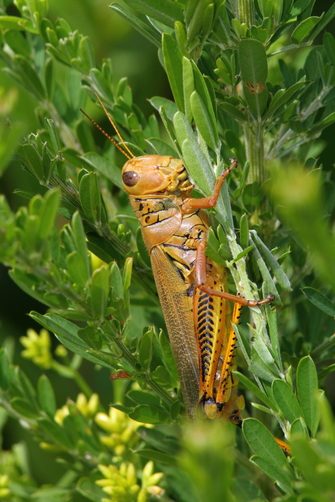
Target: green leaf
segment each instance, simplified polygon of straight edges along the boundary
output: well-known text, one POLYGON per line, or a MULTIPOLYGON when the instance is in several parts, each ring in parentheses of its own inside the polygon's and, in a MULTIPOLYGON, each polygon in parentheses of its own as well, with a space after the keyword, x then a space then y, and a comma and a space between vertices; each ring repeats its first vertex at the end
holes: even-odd
POLYGON ((220 243, 219 242, 212 227, 210 227, 208 234, 207 244, 205 252, 207 256, 217 263, 223 266, 227 265, 226 264, 225 260, 222 258, 219 252, 220 243))
POLYGON ((9 385, 10 370, 8 358, 4 348, 0 348, 0 386, 4 391, 8 389, 9 385))
POLYGON ((247 248, 249 243, 249 227, 248 218, 246 214, 245 213, 241 216, 240 223, 240 243, 242 248, 247 248))
POLYGON ((174 357, 172 352, 171 345, 166 334, 161 330, 159 334, 159 341, 161 350, 162 350, 165 366, 169 372, 173 382, 174 382, 174 387, 178 381, 178 374, 176 365, 174 357))
POLYGON ((136 431, 137 433, 146 443, 148 445, 155 448, 155 449, 165 453, 170 456, 175 456, 180 447, 179 443, 177 438, 167 436, 166 431, 160 431, 156 428, 148 428, 141 425, 136 431))
POLYGON ((55 415, 57 409, 56 400, 53 388, 49 379, 44 374, 38 379, 38 398, 39 404, 42 410, 52 417, 55 415))
POLYGON ((49 418, 38 418, 38 425, 50 438, 49 442, 62 445, 67 449, 70 449, 74 447, 64 429, 64 428, 59 425, 53 420, 49 418))
POLYGON ((40 217, 39 234, 39 238, 43 241, 48 238, 54 228, 56 216, 59 208, 60 198, 60 193, 59 189, 54 189, 48 191, 45 195, 44 199, 44 203, 40 212, 40 217))
POLYGON ((155 108, 158 112, 163 105, 165 111, 168 118, 168 119, 172 121, 175 114, 178 110, 178 109, 176 105, 173 101, 162 97, 156 96, 149 99, 149 101, 154 108, 155 108))
POLYGON ((194 82, 195 90, 198 94, 203 104, 206 109, 208 115, 208 119, 215 134, 216 138, 218 133, 217 130, 216 103, 216 99, 213 87, 212 81, 207 77, 202 75, 199 69, 193 61, 192 63, 194 75, 194 82))
POLYGON ((333 66, 335 65, 335 40, 332 34, 331 34, 327 32, 323 35, 323 42, 327 57, 330 61, 333 66))
POLYGON ((90 347, 78 336, 78 327, 69 321, 55 314, 50 314, 42 315, 36 312, 30 312, 30 317, 47 329, 55 334, 60 343, 73 352, 92 362, 93 364, 97 364, 106 367, 110 369, 114 369, 116 365, 112 365, 109 361, 113 357, 107 358, 98 358, 94 352, 90 351, 90 347))
POLYGON ((290 478, 286 475, 284 471, 280 470, 280 469, 261 457, 257 456, 252 456, 249 460, 253 463, 260 469, 268 476, 275 481, 279 483, 282 489, 287 493, 293 494, 293 490, 291 486, 291 482, 290 478))
MULTIPOLYGON (((262 423, 253 418, 248 418, 243 421, 242 426, 243 433, 249 445, 252 449, 262 460, 261 462, 262 468, 268 468, 267 474, 274 479, 278 481, 285 486, 286 490, 292 491, 291 485, 293 478, 292 472, 289 469, 289 465, 287 459, 272 435, 262 423)), ((255 460, 253 456, 251 460, 255 460)))
POLYGON ((156 30, 153 29, 149 24, 145 23, 125 9, 121 5, 113 3, 109 6, 115 11, 135 28, 135 29, 152 43, 159 48, 161 47, 161 42, 160 37, 156 30))
POLYGON ((158 366, 151 374, 152 379, 158 384, 164 386, 164 385, 169 387, 170 389, 171 385, 171 382, 169 373, 167 369, 163 366, 158 366))
POLYGON ((302 288, 302 291, 309 301, 319 309, 325 313, 330 316, 335 317, 335 304, 332 302, 324 295, 317 290, 313 288, 309 287, 304 287, 306 288, 302 288))
POLYGON ((84 275, 85 279, 85 283, 90 277, 91 272, 90 267, 90 263, 86 241, 86 236, 81 218, 78 212, 75 212, 72 218, 72 222, 71 227, 72 225, 73 236, 77 250, 82 260, 85 265, 85 273, 84 275))
POLYGON ((269 349, 261 338, 261 337, 254 333, 255 337, 251 350, 251 364, 249 367, 249 371, 266 380, 270 382, 274 380, 275 376, 279 376, 279 372, 272 355, 269 349))
POLYGON ((300 360, 297 368, 296 383, 298 396, 304 419, 307 425, 311 431, 313 436, 316 434, 319 422, 319 411, 317 402, 318 380, 316 369, 313 361, 308 355, 300 360))
POLYGON ((320 22, 315 30, 313 30, 312 34, 310 38, 310 39, 314 39, 329 23, 335 16, 335 4, 332 4, 330 8, 328 10, 322 17, 320 22))
POLYGON ((318 378, 320 381, 324 379, 327 375, 335 371, 335 364, 334 364, 329 365, 329 366, 318 373, 318 378))
POLYGON ((241 373, 237 371, 234 371, 233 373, 244 387, 249 390, 260 400, 265 404, 271 409, 277 412, 279 411, 275 402, 263 392, 260 390, 258 386, 254 384, 251 380, 241 373))
POLYGON ((66 259, 67 271, 72 282, 77 285, 81 287, 85 287, 88 279, 87 270, 86 264, 81 255, 77 251, 73 251, 73 252, 67 255, 66 259))
POLYGON ((138 358, 144 370, 148 370, 149 369, 152 357, 153 347, 153 334, 152 330, 150 330, 145 333, 142 336, 140 340, 139 349, 139 353, 138 358))
POLYGON ((246 117, 244 113, 242 112, 235 106, 230 103, 226 102, 222 102, 221 104, 220 102, 219 108, 236 120, 242 122, 242 123, 246 121, 246 117))
POLYGON ((304 418, 299 418, 292 422, 290 430, 290 439, 293 435, 297 434, 300 435, 304 435, 306 438, 307 439, 309 438, 308 433, 308 431, 305 423, 303 419, 304 418))
MULTIPOLYGON (((31 51, 30 46, 26 39, 22 34, 22 33, 18 31, 11 30, 6 32, 4 37, 6 42, 12 50, 23 57, 30 58, 30 53, 31 51)), ((1 26, 1 19, 0 24, 1 26)))
POLYGON ((107 264, 94 271, 92 275, 91 281, 90 292, 91 296, 90 300, 90 304, 94 317, 102 320, 106 314, 106 311, 108 304, 110 285, 109 270, 107 264))
MULTIPOLYGON (((314 447, 313 442, 310 442, 306 437, 299 435, 292 438, 291 442, 293 455, 297 466, 302 473, 303 479, 307 480, 317 495, 326 493, 330 483, 330 491, 334 492, 334 477, 328 469, 325 456, 314 447), (328 472, 330 476, 324 476, 328 472)), ((316 500, 320 500, 319 496, 313 499, 316 500)))
POLYGON ((149 147, 148 153, 151 153, 164 156, 164 155, 169 156, 170 156, 175 159, 178 158, 178 154, 176 150, 172 148, 169 144, 158 138, 151 138, 147 140, 146 141, 146 142, 149 147))
POLYGON ((105 177, 113 182, 113 184, 122 189, 123 189, 121 178, 121 172, 119 168, 111 161, 106 159, 97 153, 93 153, 89 152, 91 153, 86 153, 80 157, 83 160, 88 163, 88 165, 98 171, 105 176, 105 177))
POLYGON ((254 249, 255 245, 253 244, 252 244, 239 253, 233 260, 233 262, 237 262, 238 261, 245 256, 253 249, 254 249))
POLYGON ((215 151, 217 150, 218 146, 218 139, 217 130, 216 126, 212 124, 210 115, 208 112, 208 110, 197 91, 194 91, 191 95, 190 101, 192 113, 196 124, 201 134, 208 145, 215 151))
MULTIPOLYGON (((78 140, 80 143, 82 149, 85 153, 88 152, 94 152, 96 151, 96 147, 94 139, 91 131, 87 122, 87 120, 80 120, 77 124, 76 128, 76 132, 78 140)), ((72 106, 75 106, 74 102, 72 106)), ((75 101, 73 97, 72 100, 75 101)), ((78 105, 80 106, 79 102, 78 105)))
POLYGON ((265 119, 274 115, 275 111, 288 102, 292 97, 302 86, 306 84, 306 77, 304 76, 301 80, 297 82, 285 90, 281 89, 276 93, 270 103, 269 108, 265 115, 265 119))
POLYGON ((254 39, 242 39, 239 48, 239 56, 244 89, 244 95, 252 113, 256 117, 261 117, 267 104, 268 92, 266 85, 266 81, 268 72, 266 52, 262 43, 254 39))
POLYGON ((16 369, 18 378, 22 388, 22 391, 25 397, 29 402, 29 404, 33 405, 36 409, 38 408, 38 404, 36 398, 36 392, 31 382, 24 372, 18 367, 16 369))
POLYGON ((287 420, 291 423, 295 420, 302 417, 302 411, 297 399, 293 392, 291 388, 285 381, 279 379, 273 380, 272 387, 273 395, 277 403, 279 408, 287 420))
POLYGON ((35 299, 44 304, 47 304, 44 298, 43 294, 39 294, 36 290, 36 279, 31 277, 30 274, 26 274, 20 270, 16 269, 11 269, 8 273, 11 278, 19 288, 35 299))
POLYGON ((79 480, 76 486, 76 490, 86 498, 94 502, 101 502, 103 498, 107 495, 102 490, 95 482, 94 480, 90 478, 83 477, 79 479, 79 480))
POLYGON ((144 449, 134 450, 134 454, 135 453, 147 459, 169 465, 173 465, 173 466, 177 464, 176 459, 176 457, 169 455, 166 454, 156 450, 152 450, 147 448, 142 448, 144 449))
POLYGON ((263 285, 262 290, 265 295, 271 294, 275 296, 276 303, 280 305, 281 301, 276 285, 269 272, 268 268, 258 250, 256 247, 251 250, 253 260, 257 265, 259 271, 263 280, 263 285))
POLYGON ((102 203, 96 175, 92 172, 81 177, 79 190, 80 194, 80 201, 82 205, 85 215, 91 220, 95 222, 100 222, 102 215, 102 203))
POLYGON ((274 256, 271 252, 262 241, 255 230, 252 230, 253 239, 255 242, 265 262, 269 267, 272 271, 274 275, 281 287, 290 291, 292 288, 289 280, 287 276, 282 268, 279 264, 274 256))
POLYGON ((42 84, 40 77, 36 71, 27 59, 21 56, 17 56, 13 58, 16 62, 16 66, 27 90, 33 94, 38 100, 45 100, 45 90, 42 84))
MULTIPOLYGON (((246 151, 245 146, 239 137, 239 135, 234 131, 230 129, 228 129, 225 133, 225 138, 227 146, 232 150, 234 158, 235 157, 237 157, 238 161, 238 162, 242 167, 245 166, 246 162, 246 151)), ((242 187, 239 183, 239 186, 237 190, 242 188, 242 187)), ((244 180, 239 180, 242 181, 244 180)))
POLYGON ((190 101, 192 93, 194 92, 194 80, 193 69, 192 64, 190 60, 184 56, 182 59, 183 83, 183 91, 185 110, 185 114, 187 118, 191 123, 192 119, 192 113, 190 105, 191 105, 190 101))
POLYGON ((22 162, 33 175, 40 181, 44 181, 44 171, 41 157, 34 147, 30 144, 24 144, 18 148, 17 152, 22 162))
POLYGON ((91 348, 98 351, 101 351, 102 347, 102 345, 101 332, 93 326, 88 325, 78 330, 78 336, 91 348))
POLYGON ((127 398, 128 397, 133 400, 136 404, 146 404, 155 406, 159 407, 160 405, 160 398, 156 395, 150 392, 145 391, 141 390, 137 390, 133 389, 134 390, 130 390, 127 394, 127 398))
POLYGON ((22 398, 16 397, 12 399, 10 403, 13 409, 18 413, 24 417, 30 419, 36 419, 39 415, 39 411, 34 408, 31 403, 22 398))
POLYGON ((163 34, 162 43, 162 47, 164 59, 164 63, 166 71, 172 92, 178 109, 184 112, 184 108, 183 85, 182 56, 177 44, 173 38, 168 34, 163 34))
POLYGON ((85 66, 88 72, 90 68, 91 68, 96 66, 94 54, 94 49, 91 40, 86 36, 85 36, 81 38, 79 48, 79 55, 81 60, 85 66))
POLYGON ((173 28, 175 21, 183 21, 183 12, 181 8, 178 4, 171 0, 125 0, 125 3, 131 7, 139 12, 156 20, 164 24, 173 28))
POLYGON ((160 408, 145 404, 143 405, 138 405, 133 411, 129 413, 129 417, 134 420, 140 422, 153 424, 164 423, 170 423, 170 417, 160 408))
POLYGON ((312 31, 316 25, 320 22, 321 18, 322 17, 312 16, 308 18, 303 20, 294 30, 292 34, 292 40, 297 43, 302 42, 302 40, 308 36, 312 31))
POLYGON ((38 34, 38 30, 37 26, 36 29, 31 22, 27 19, 21 18, 23 17, 9 16, 1 16, 0 19, 0 26, 5 29, 12 30, 27 31, 31 33, 38 34))
POLYGON ((190 123, 186 118, 184 114, 179 111, 175 115, 173 119, 175 130, 179 145, 183 148, 184 161, 192 179, 196 182, 198 186, 206 195, 212 192, 215 179, 209 160, 204 154, 199 145, 195 134, 190 123))
POLYGON ((123 283, 121 273, 119 268, 116 262, 111 263, 110 274, 110 284, 113 292, 113 296, 118 300, 123 300, 123 283))

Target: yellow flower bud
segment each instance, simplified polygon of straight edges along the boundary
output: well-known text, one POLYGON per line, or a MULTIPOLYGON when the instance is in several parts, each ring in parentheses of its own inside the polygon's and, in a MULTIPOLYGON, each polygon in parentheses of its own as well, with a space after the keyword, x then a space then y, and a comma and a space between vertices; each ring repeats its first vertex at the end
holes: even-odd
POLYGON ((107 432, 111 432, 110 433, 114 432, 114 425, 112 421, 108 415, 104 413, 100 412, 99 411, 94 418, 94 420, 99 427, 107 432))
POLYGON ((87 400, 86 396, 83 393, 79 393, 76 400, 76 405, 81 413, 82 413, 82 415, 86 416, 87 408, 87 400))
POLYGON ((59 425, 62 425, 63 423, 64 418, 68 415, 69 415, 69 410, 66 404, 63 407, 57 410, 55 414, 54 419, 59 425))
POLYGON ((142 488, 139 493, 137 498, 137 502, 147 502, 148 494, 146 489, 142 488))
POLYGON ((98 467, 100 471, 106 479, 107 478, 112 478, 113 475, 117 470, 116 466, 110 465, 108 467, 102 464, 99 464, 98 467))
POLYGON ((99 397, 97 393, 93 393, 90 398, 88 402, 88 413, 90 418, 94 416, 97 412, 99 405, 99 397))
POLYGON ((146 483, 146 482, 152 474, 154 469, 154 466, 153 461, 149 461, 144 467, 143 469, 142 476, 143 483, 141 484, 146 483))
POLYGON ((122 462, 120 466, 120 474, 124 477, 126 477, 127 473, 127 464, 124 462, 122 462))
POLYGON ((104 492, 114 496, 125 496, 127 495, 127 491, 125 487, 121 486, 112 486, 104 488, 103 489, 104 492))
POLYGON ((111 436, 103 436, 99 438, 102 444, 109 448, 114 448, 114 447, 116 443, 115 439, 111 436))
POLYGON ((134 464, 130 463, 129 464, 127 468, 126 477, 126 478, 130 486, 134 484, 136 484, 137 478, 136 474, 136 470, 134 464))
POLYGON ((68 353, 67 348, 66 350, 65 346, 60 344, 60 345, 57 346, 55 350, 55 354, 59 357, 63 358, 67 357, 68 353))
POLYGON ((130 426, 129 426, 122 432, 121 439, 123 443, 129 443, 130 441, 130 440, 134 434, 134 429, 130 426))
POLYGON ((110 484, 110 480, 108 479, 99 479, 101 480, 96 480, 95 482, 98 486, 102 487, 109 486, 110 484))
POLYGON ((44 442, 39 443, 39 445, 42 450, 47 451, 54 453, 58 453, 62 451, 62 448, 56 445, 51 444, 44 442))
POLYGON ((153 474, 148 478, 146 485, 148 487, 155 485, 157 485, 162 479, 164 475, 162 472, 158 472, 153 474))
POLYGON ((116 445, 114 449, 116 455, 119 456, 123 456, 124 452, 125 454, 126 448, 124 445, 120 444, 118 445, 116 445))

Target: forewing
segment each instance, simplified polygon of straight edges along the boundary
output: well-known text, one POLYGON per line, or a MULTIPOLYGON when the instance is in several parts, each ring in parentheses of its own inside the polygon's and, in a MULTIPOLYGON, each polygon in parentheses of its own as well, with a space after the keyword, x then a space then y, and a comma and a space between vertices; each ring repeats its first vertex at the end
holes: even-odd
POLYGON ((171 261, 159 246, 155 246, 151 251, 151 260, 156 284, 166 324, 180 379, 183 396, 186 409, 189 416, 193 418, 199 397, 199 371, 198 352, 196 342, 193 317, 193 298, 187 295, 187 286, 183 280, 171 261))

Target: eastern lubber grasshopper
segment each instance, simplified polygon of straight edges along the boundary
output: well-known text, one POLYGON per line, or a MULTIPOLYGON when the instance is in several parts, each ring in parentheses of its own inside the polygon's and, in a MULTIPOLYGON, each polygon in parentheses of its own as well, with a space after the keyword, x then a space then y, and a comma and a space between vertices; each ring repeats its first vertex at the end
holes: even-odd
POLYGON ((204 209, 215 207, 222 185, 232 169, 237 165, 236 159, 230 159, 230 165, 217 179, 212 196, 198 199, 191 197, 192 185, 182 161, 169 156, 150 155, 135 157, 124 142, 101 100, 96 96, 120 139, 119 144, 89 118, 117 147, 128 159, 122 169, 122 183, 129 196, 131 205, 140 224, 144 242, 149 252, 155 280, 179 374, 185 406, 189 417, 193 418, 200 403, 207 418, 219 417, 237 424, 241 424, 240 411, 244 406, 243 396, 238 396, 237 381, 232 372, 236 367, 235 356, 236 336, 232 325, 237 323, 242 305, 251 307, 267 304, 274 300, 273 294, 262 300, 248 300, 240 296, 228 293, 227 270, 207 257, 205 253, 209 228, 208 217, 204 209), (234 308, 231 314, 230 302, 234 302, 234 308))

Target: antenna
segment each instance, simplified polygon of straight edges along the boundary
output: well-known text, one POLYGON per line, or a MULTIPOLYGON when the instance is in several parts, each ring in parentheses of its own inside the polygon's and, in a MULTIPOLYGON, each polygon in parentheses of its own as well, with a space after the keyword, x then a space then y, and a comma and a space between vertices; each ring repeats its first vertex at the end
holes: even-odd
POLYGON ((120 144, 116 141, 93 120, 84 110, 80 108, 80 111, 100 130, 119 150, 124 155, 129 159, 136 157, 130 150, 124 141, 113 120, 107 110, 105 106, 95 90, 92 89, 95 95, 104 111, 115 131, 120 141, 120 144))

